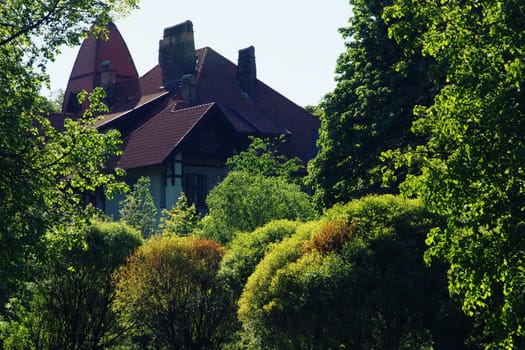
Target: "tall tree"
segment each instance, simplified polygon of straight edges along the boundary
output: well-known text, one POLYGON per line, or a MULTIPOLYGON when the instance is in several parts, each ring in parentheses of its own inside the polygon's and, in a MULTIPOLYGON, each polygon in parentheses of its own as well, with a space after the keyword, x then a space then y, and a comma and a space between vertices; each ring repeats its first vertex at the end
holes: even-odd
POLYGON ((81 193, 104 186, 110 190, 116 186, 115 176, 101 172, 108 158, 118 150, 118 134, 114 132, 101 135, 93 129, 93 112, 103 106, 95 102, 95 97, 100 97, 100 92, 95 93, 90 114, 77 121, 65 120, 64 132, 57 132, 43 115, 47 112, 44 101, 39 95, 40 87, 48 80, 45 74, 45 64, 54 58, 63 44, 77 44, 95 22, 94 31, 99 32, 115 12, 135 7, 136 0, 67 0, 63 1, 53 0, 19 0, 4 2, 0 8, 0 132, 0 251, 0 309, 20 279, 27 276, 28 269, 35 265, 34 258, 40 247, 45 245, 44 233, 59 222, 71 222, 72 215, 81 213, 81 193))
POLYGON ((388 15, 393 24, 393 35, 402 41, 414 21, 426 22, 426 30, 420 32, 417 42, 422 43, 422 52, 447 65, 447 83, 430 108, 420 108, 415 130, 432 135, 426 146, 406 156, 420 158, 424 165, 422 176, 410 178, 405 188, 421 195, 430 210, 449 216, 446 227, 434 230, 427 240, 430 244, 429 257, 442 257, 450 261, 449 288, 453 295, 461 299, 466 313, 477 318, 485 332, 487 348, 516 348, 524 344, 525 292, 525 234, 525 170, 524 166, 525 148, 525 62, 522 57, 525 50, 525 4, 521 1, 424 1, 396 0, 388 15))
POLYGON ((434 60, 419 55, 407 56, 403 47, 388 37, 388 31, 382 16, 385 7, 393 1, 373 0, 350 0, 353 14, 349 21, 349 26, 339 30, 346 41, 346 51, 339 57, 336 70, 337 76, 337 85, 334 91, 325 96, 321 104, 322 111, 319 145, 320 151, 309 168, 309 177, 308 181, 314 190, 317 203, 323 206, 328 206, 370 193, 396 192, 399 181, 403 179, 404 170, 400 170, 395 176, 395 180, 390 189, 382 188, 381 163, 380 158, 381 152, 391 149, 402 149, 421 142, 420 138, 413 135, 410 130, 413 119, 413 107, 416 103, 429 104, 435 94, 436 88, 428 71, 434 60))

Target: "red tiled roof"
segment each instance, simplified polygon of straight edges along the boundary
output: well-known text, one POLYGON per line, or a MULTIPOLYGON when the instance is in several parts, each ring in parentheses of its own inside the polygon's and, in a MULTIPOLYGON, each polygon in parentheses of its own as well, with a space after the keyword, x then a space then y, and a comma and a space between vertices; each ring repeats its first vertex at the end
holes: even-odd
POLYGON ((120 159, 120 167, 127 169, 161 164, 212 107, 214 103, 210 103, 184 109, 174 110, 172 104, 143 125, 130 135, 124 142, 123 154, 120 159))
POLYGON ((257 80, 254 98, 246 98, 237 79, 237 66, 211 48, 207 47, 196 51, 198 59, 197 90, 197 103, 200 104, 214 101, 224 105, 229 105, 243 114, 252 125, 256 127, 261 134, 273 135, 277 132, 288 134, 287 142, 282 146, 281 151, 289 157, 299 157, 305 164, 311 157, 311 147, 313 143, 312 139, 316 137, 320 122, 318 118, 313 116, 305 110, 259 80, 257 80))
MULTIPOLYGON (((259 80, 257 80, 254 97, 250 98, 244 94, 237 79, 237 66, 233 63, 209 47, 196 50, 197 62, 195 75, 197 94, 196 105, 217 102, 225 116, 239 133, 252 134, 260 136, 269 136, 281 134, 290 135, 281 150, 289 157, 299 157, 305 164, 311 157, 313 140, 316 136, 320 123, 319 119, 309 113, 259 80)), ((142 77, 140 81, 142 91, 150 93, 157 91, 162 84, 162 72, 161 67, 157 65, 142 77)))
POLYGON ((82 90, 91 91, 95 87, 101 85, 102 62, 110 60, 114 63, 116 78, 116 93, 120 96, 131 97, 140 95, 138 80, 138 75, 137 71, 126 44, 116 26, 112 23, 108 24, 109 35, 106 41, 104 38, 96 38, 91 34, 82 44, 74 64, 64 96, 63 111, 68 112, 69 101, 72 93, 77 93, 82 90))
POLYGON ((154 67, 140 78, 139 80, 141 92, 143 94, 151 94, 159 92, 161 89, 163 81, 162 78, 162 70, 160 66, 161 65, 157 65, 154 67))
MULTIPOLYGON (((97 127, 106 126, 115 122, 128 128, 124 146, 124 152, 120 160, 122 167, 128 169, 161 163, 173 150, 211 108, 216 108, 239 134, 262 136, 288 135, 287 141, 281 148, 281 152, 289 157, 299 157, 305 164, 312 156, 313 143, 320 124, 319 120, 294 103, 259 80, 255 84, 255 92, 249 97, 243 90, 237 78, 237 66, 208 46, 195 51, 197 62, 195 67, 194 80, 196 94, 191 104, 196 107, 186 108, 187 102, 181 103, 182 97, 179 87, 162 88, 162 69, 158 64, 141 77, 119 80, 116 91, 120 96, 120 105, 114 107, 111 114, 107 114, 97 127), (138 119, 131 124, 125 119, 134 111, 148 113, 143 120, 149 120, 139 127, 138 119)), ((66 92, 73 89, 90 81, 100 84, 100 74, 101 59, 108 57, 115 62, 116 69, 122 66, 121 75, 136 75, 136 71, 126 46, 118 31, 114 26, 110 28, 110 40, 106 42, 89 38, 82 45, 66 92), (92 77, 81 69, 82 67, 91 67, 92 77), (73 79, 75 75, 80 75, 81 79, 73 79)))

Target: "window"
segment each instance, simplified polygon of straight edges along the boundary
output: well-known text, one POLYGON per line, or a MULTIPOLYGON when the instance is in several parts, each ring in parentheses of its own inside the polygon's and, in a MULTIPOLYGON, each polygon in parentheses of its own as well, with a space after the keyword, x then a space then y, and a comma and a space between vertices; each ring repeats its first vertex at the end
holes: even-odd
POLYGON ((205 201, 207 193, 207 176, 200 174, 185 174, 184 177, 183 190, 189 202, 195 204, 198 210, 201 211, 205 209, 205 201))
POLYGON ((181 178, 182 176, 182 157, 180 153, 177 153, 173 160, 169 161, 166 165, 165 170, 165 185, 171 184, 171 186, 175 186, 175 179, 177 178, 181 178))

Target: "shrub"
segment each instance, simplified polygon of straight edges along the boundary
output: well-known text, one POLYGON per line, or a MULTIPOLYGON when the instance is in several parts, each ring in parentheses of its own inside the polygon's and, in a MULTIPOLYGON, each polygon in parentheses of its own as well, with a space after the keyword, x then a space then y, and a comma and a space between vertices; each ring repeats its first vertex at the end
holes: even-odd
POLYGON ((3 328, 6 349, 97 349, 113 346, 119 342, 122 331, 117 321, 117 316, 110 306, 115 298, 115 291, 112 274, 142 242, 140 234, 127 225, 119 223, 110 223, 94 222, 84 231, 85 245, 78 244, 71 246, 60 240, 52 241, 54 254, 43 267, 43 278, 34 283, 28 285, 27 290, 16 299, 11 300, 9 310, 9 322, 3 328))
POLYGON ((134 341, 158 349, 219 349, 228 335, 229 325, 233 320, 233 307, 229 302, 223 289, 215 278, 224 249, 214 241, 194 237, 156 236, 149 239, 129 260, 127 264, 121 268, 117 276, 117 301, 114 308, 123 314, 122 321, 130 327, 134 341))
POLYGON ((272 246, 248 279, 239 300, 238 316, 242 324, 240 346, 250 349, 272 348, 281 349, 336 349, 340 348, 371 349, 419 348, 431 346, 459 348, 467 332, 467 326, 458 307, 449 299, 444 266, 427 267, 423 261, 425 235, 437 219, 426 212, 418 202, 392 196, 372 196, 330 209, 321 220, 301 225, 293 235, 272 246))
POLYGON ((277 220, 269 223, 259 228, 252 232, 244 232, 237 235, 231 243, 221 263, 219 274, 221 278, 232 290, 236 298, 239 297, 248 278, 260 261, 269 250, 273 243, 278 242, 294 233, 299 224, 298 222, 286 220, 277 220))

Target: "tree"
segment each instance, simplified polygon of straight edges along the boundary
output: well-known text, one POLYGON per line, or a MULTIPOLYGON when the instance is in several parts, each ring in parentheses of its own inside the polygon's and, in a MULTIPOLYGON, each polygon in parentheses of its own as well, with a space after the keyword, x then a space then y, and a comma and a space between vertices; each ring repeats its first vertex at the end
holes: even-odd
POLYGON ((448 297, 443 266, 428 268, 422 260, 426 232, 435 220, 416 202, 390 196, 382 197, 367 197, 330 210, 322 220, 300 225, 294 234, 272 247, 249 278, 240 297, 238 316, 242 323, 244 348, 253 349, 267 348, 290 349, 336 349, 340 348, 363 349, 417 349, 430 346, 438 348, 465 348, 462 343, 468 331, 468 324, 463 320, 460 310, 448 297))
POLYGON ((247 150, 231 157, 227 162, 232 168, 227 177, 210 192, 206 200, 210 212, 202 221, 201 234, 224 243, 230 242, 238 232, 245 231, 251 232, 257 228, 273 220, 282 219, 299 220, 307 220, 316 216, 309 196, 304 192, 298 184, 297 172, 301 167, 299 159, 288 159, 277 152, 277 142, 284 142, 284 137, 273 141, 269 139, 251 138, 252 142, 247 150))
POLYGON ((95 222, 84 233, 85 243, 70 247, 67 240, 56 240, 48 261, 42 268, 44 278, 29 286, 25 293, 21 293, 18 299, 12 299, 8 309, 10 320, 0 328, 0 333, 4 333, 4 348, 9 349, 102 349, 118 344, 123 330, 118 323, 116 315, 111 308, 115 295, 113 274, 117 268, 124 264, 127 258, 142 242, 141 235, 126 224, 95 222))
POLYGON ((152 236, 130 259, 127 265, 120 270, 117 277, 118 282, 116 310, 123 313, 123 321, 131 327, 135 341, 156 349, 220 349, 230 330, 230 324, 233 320, 233 308, 222 287, 215 279, 223 253, 223 248, 215 242, 195 237, 171 236, 152 236))
POLYGON ((195 206, 195 204, 189 205, 187 198, 183 192, 182 192, 179 198, 173 207, 169 210, 163 209, 159 227, 162 234, 173 234, 182 236, 186 236, 192 233, 196 229, 200 219, 200 217, 195 206))
POLYGON ((320 105, 322 112, 318 154, 309 166, 308 184, 313 188, 315 201, 320 206, 326 208, 336 203, 343 203, 366 194, 398 193, 397 185, 403 180, 406 169, 399 169, 391 178, 390 188, 383 187, 381 153, 391 149, 402 149, 422 143, 424 137, 416 136, 409 131, 414 118, 413 109, 415 104, 427 105, 432 101, 437 89, 432 73, 434 59, 417 54, 410 56, 405 54, 405 48, 388 37, 388 31, 382 16, 385 7, 393 1, 367 0, 351 0, 353 16, 349 19, 349 27, 339 29, 346 41, 346 52, 339 57, 336 70, 337 76, 337 85, 334 91, 326 95, 320 105))
MULTIPOLYGON (((103 90, 95 90, 90 96, 90 108, 83 117, 75 121, 70 119, 64 121, 64 132, 54 129, 44 117, 35 116, 31 123, 38 123, 38 127, 18 126, 15 134, 4 135, 10 140, 4 139, 6 147, 2 151, 5 156, 0 159, 2 176, 0 193, 4 204, 0 210, 0 215, 3 225, 0 237, 0 247, 4 253, 0 259, 0 301, 3 305, 11 293, 22 279, 31 277, 33 267, 39 265, 37 260, 45 251, 49 236, 43 235, 47 231, 56 230, 67 233, 66 227, 75 224, 80 232, 82 226, 92 214, 90 208, 84 208, 82 202, 82 194, 105 186, 109 197, 111 192, 123 188, 116 180, 115 174, 120 174, 118 168, 115 173, 103 172, 102 166, 108 163, 113 155, 119 154, 120 139, 118 132, 99 133, 93 126, 96 119, 92 115, 95 110, 105 110, 99 102, 103 94, 103 90), (27 127, 25 131, 20 130, 27 127)), ((1 133, 7 132, 20 121, 13 117, 14 123, 2 129, 1 133)), ((2 121, 9 122, 10 115, 2 121)), ((72 234, 71 239, 77 239, 72 234)))
POLYGON ((449 286, 451 293, 462 301, 464 311, 481 323, 487 348, 516 348, 524 344, 525 288, 523 268, 525 240, 523 233, 525 202, 523 158, 525 147, 525 102, 524 98, 525 66, 523 59, 525 24, 522 20, 525 7, 520 1, 449 1, 445 2, 397 0, 389 10, 388 17, 392 23, 392 35, 401 42, 415 20, 426 24, 416 39, 422 52, 446 65, 446 84, 431 107, 418 109, 419 118, 413 128, 418 132, 432 135, 427 144, 404 156, 419 159, 423 165, 423 175, 410 177, 405 186, 407 193, 420 195, 430 210, 448 216, 447 224, 432 231, 427 240, 430 245, 428 258, 444 258, 450 263, 449 286))
POLYGON ((44 99, 38 95, 42 84, 48 81, 45 72, 45 64, 55 56, 62 44, 77 44, 95 22, 95 31, 100 32, 111 16, 136 6, 136 0, 54 1, 21 1, 4 2, 0 9, 1 24, 0 29, 0 111, 0 208, 0 251, 0 309, 22 279, 28 279, 35 264, 34 258, 39 256, 45 248, 45 232, 59 223, 71 224, 73 215, 82 213, 81 194, 96 187, 115 189, 116 181, 114 175, 102 172, 111 156, 118 152, 118 133, 112 132, 102 135, 93 129, 93 113, 102 107, 94 101, 100 96, 100 92, 94 94, 92 109, 85 117, 75 121, 66 119, 63 134, 52 128, 45 117, 44 99))
POLYGON ((206 201, 210 212, 203 220, 202 234, 223 243, 230 242, 238 232, 246 231, 251 232, 257 228, 273 220, 281 219, 300 220, 307 220, 316 216, 309 197, 306 193, 302 192, 300 186, 289 182, 281 177, 268 177, 260 175, 252 175, 245 172, 231 171, 226 178, 209 193, 206 201))
POLYGON ((242 151, 238 154, 233 156, 227 160, 226 164, 230 166, 231 170, 242 172, 257 176, 259 175, 267 177, 281 177, 291 182, 297 179, 297 172, 303 168, 300 159, 296 157, 288 160, 285 156, 279 154, 278 149, 279 145, 287 142, 283 134, 282 136, 273 139, 269 138, 264 139, 251 136, 249 138, 251 142, 247 150, 242 151))
MULTIPOLYGON (((292 235, 300 224, 300 222, 287 220, 276 220, 256 229, 254 232, 242 232, 236 235, 234 239, 230 242, 229 246, 221 262, 220 269, 218 273, 218 279, 228 292, 232 305, 236 305, 248 278, 253 272, 258 264, 271 249, 272 244, 280 242, 283 239, 292 235)), ((226 349, 244 349, 245 347, 241 340, 241 326, 238 320, 229 327, 232 332, 232 336, 227 345, 226 349)))
POLYGON ((121 220, 140 231, 143 237, 149 237, 155 232, 157 219, 157 215, 158 211, 150 191, 150 180, 146 177, 141 177, 133 187, 133 189, 120 204, 120 210, 121 220))

